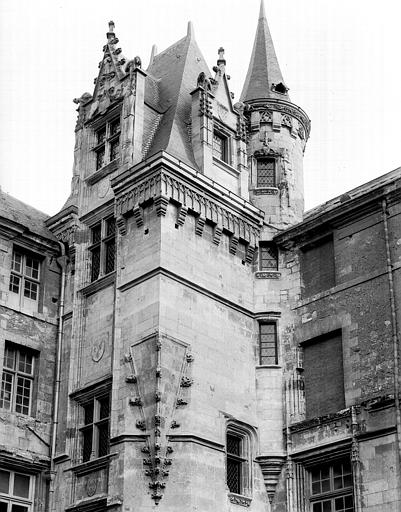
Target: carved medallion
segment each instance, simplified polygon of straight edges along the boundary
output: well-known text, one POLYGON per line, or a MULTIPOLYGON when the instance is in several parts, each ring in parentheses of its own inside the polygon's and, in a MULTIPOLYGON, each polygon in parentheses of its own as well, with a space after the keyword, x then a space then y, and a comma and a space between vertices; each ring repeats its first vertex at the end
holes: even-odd
POLYGON ((98 186, 98 197, 100 198, 104 198, 108 192, 110 187, 110 184, 109 179, 105 179, 101 181, 100 182, 98 186))
POLYGON ((91 497, 95 495, 97 488, 98 479, 96 474, 93 474, 88 476, 86 483, 86 493, 88 497, 91 497))
POLYGON ((93 341, 92 345, 91 356, 93 361, 95 362, 99 362, 103 356, 104 354, 106 342, 108 339, 108 334, 103 334, 97 339, 93 341))

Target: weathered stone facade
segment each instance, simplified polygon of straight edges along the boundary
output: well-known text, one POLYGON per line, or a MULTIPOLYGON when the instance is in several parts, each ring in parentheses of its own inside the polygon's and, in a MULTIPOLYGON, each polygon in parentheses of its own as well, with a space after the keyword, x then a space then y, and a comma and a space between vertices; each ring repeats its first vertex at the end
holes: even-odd
POLYGON ((93 96, 85 92, 79 99, 71 195, 60 212, 51 218, 29 211, 39 228, 34 228, 15 202, 2 212, 2 324, 5 346, 33 357, 40 371, 24 377, 33 382, 30 411, 15 411, 16 391, 5 389, 5 378, 19 378, 3 353, 0 460, 7 474, 30 475, 30 496, 0 494, 0 503, 24 505, 24 510, 84 512, 95 511, 233 511, 245 507, 252 511, 297 512, 398 510, 400 503, 400 459, 399 354, 401 238, 400 170, 396 170, 304 214, 302 158, 311 124, 303 110, 291 102, 276 58, 262 3, 253 52, 240 102, 233 105, 225 68, 224 49, 220 48, 213 78, 195 41, 191 23, 185 37, 158 55, 153 54, 146 72, 139 57, 129 61, 123 57, 111 21, 93 96), (16 302, 15 276, 41 288, 25 308, 16 302), (27 272, 21 272, 13 252, 22 252, 27 272), (4 399, 15 396, 9 412, 4 399), (31 268, 40 266, 40 279, 31 268), (15 447, 6 441, 11 434, 15 447))

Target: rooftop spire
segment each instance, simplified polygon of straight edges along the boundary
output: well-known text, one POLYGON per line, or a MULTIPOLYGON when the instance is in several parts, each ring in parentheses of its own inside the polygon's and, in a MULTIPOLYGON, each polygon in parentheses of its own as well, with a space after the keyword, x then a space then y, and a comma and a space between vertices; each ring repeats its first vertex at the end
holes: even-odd
POLYGON ((279 65, 265 14, 264 0, 261 0, 259 16, 256 34, 250 62, 241 97, 241 101, 248 102, 252 100, 274 98, 289 99, 287 91, 289 90, 284 84, 284 82, 279 65))

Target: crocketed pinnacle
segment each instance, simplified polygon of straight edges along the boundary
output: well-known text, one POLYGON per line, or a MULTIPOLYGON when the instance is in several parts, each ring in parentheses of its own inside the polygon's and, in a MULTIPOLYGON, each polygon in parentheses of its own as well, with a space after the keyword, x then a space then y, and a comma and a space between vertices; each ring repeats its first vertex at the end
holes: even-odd
POLYGON ((240 100, 243 102, 249 102, 262 99, 277 98, 289 100, 288 89, 285 85, 279 65, 265 14, 264 1, 261 0, 259 17, 257 29, 249 67, 240 100))

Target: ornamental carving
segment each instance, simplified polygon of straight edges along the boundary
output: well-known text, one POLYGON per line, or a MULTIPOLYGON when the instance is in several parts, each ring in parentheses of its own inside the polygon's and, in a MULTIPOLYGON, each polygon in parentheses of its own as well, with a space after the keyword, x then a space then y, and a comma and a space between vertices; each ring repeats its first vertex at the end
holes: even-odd
POLYGON ((251 503, 251 498, 234 494, 229 494, 229 501, 232 503, 246 507, 250 507, 251 503))
POLYGON ((213 243, 218 245, 220 236, 223 229, 254 247, 257 243, 261 227, 261 219, 250 222, 224 207, 176 178, 162 171, 142 181, 142 182, 116 198, 116 218, 126 215, 132 215, 133 210, 147 201, 153 200, 156 207, 156 212, 158 216, 166 215, 168 203, 171 201, 190 210, 201 218, 209 221, 216 226, 213 243))
POLYGON ((132 400, 138 407, 133 410, 136 428, 144 432, 144 443, 140 451, 146 455, 143 459, 144 473, 150 480, 148 485, 151 490, 151 497, 157 505, 162 498, 169 473, 169 467, 174 460, 170 457, 174 452, 169 440, 170 431, 180 429, 183 410, 189 399, 189 391, 181 389, 180 384, 185 379, 191 380, 187 375, 193 358, 189 356, 187 344, 156 332, 132 344, 130 349, 131 357, 125 359, 128 369, 128 374, 136 377, 132 391, 135 396, 132 400), (175 390, 175 398, 170 400, 171 392, 175 390))

